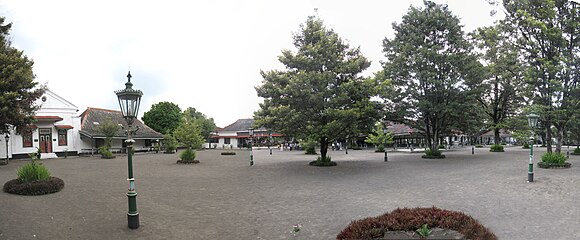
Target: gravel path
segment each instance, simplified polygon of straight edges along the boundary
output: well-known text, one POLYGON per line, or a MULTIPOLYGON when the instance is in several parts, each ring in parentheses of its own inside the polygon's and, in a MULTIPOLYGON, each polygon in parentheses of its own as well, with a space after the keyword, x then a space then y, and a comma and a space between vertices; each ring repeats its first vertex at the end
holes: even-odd
MULTIPOLYGON (((59 193, 41 196, 21 196, 0 192, 0 239, 269 239, 332 239, 353 220, 382 214, 398 207, 438 207, 467 213, 489 228, 501 239, 580 239, 580 231, 576 230, 580 223, 580 156, 571 156, 572 169, 535 169, 535 183, 526 183, 528 150, 507 147, 505 153, 491 153, 484 149, 477 149, 474 156, 468 148, 445 151, 447 159, 422 159, 419 153, 389 153, 389 162, 383 162, 383 155, 369 150, 350 150, 348 156, 342 151, 330 151, 333 160, 339 162, 337 167, 310 167, 307 163, 315 158, 296 151, 275 151, 270 156, 267 150, 255 150, 255 166, 249 167, 249 151, 238 151, 236 156, 220 156, 220 150, 198 151, 198 158, 202 163, 194 165, 176 165, 177 155, 159 154, 137 154, 134 166, 138 207, 142 226, 136 230, 126 228, 127 197, 126 156, 119 156, 115 159, 102 159, 95 157, 82 157, 43 160, 54 176, 65 180, 65 188, 59 193), (298 223, 304 226, 295 238, 290 232, 293 225, 298 223)), ((16 170, 28 161, 15 160, 0 168, 0 185, 16 177, 16 170)))

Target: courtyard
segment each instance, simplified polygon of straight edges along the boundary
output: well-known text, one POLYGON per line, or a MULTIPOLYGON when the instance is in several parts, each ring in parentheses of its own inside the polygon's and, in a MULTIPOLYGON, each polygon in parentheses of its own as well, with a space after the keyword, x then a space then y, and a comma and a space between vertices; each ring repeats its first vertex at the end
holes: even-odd
MULTIPOLYGON (((0 239, 332 239, 353 220, 380 215, 400 207, 436 207, 464 212, 478 220, 501 239, 579 239, 580 211, 580 156, 571 155, 569 161, 574 165, 569 169, 542 169, 535 167, 535 183, 527 183, 528 150, 509 146, 504 153, 492 153, 486 148, 476 149, 473 156, 469 147, 445 151, 446 159, 421 159, 421 153, 389 152, 389 162, 383 162, 383 154, 367 150, 329 151, 332 160, 339 164, 335 167, 308 167, 308 162, 316 158, 301 151, 284 151, 274 150, 271 156, 267 149, 254 151, 255 166, 249 166, 249 151, 235 150, 236 156, 222 156, 219 150, 197 151, 200 164, 190 165, 177 165, 178 154, 136 154, 134 162, 138 208, 142 227, 136 230, 127 229, 127 206, 127 157, 121 154, 115 159, 101 159, 97 157, 76 157, 42 160, 54 175, 65 181, 65 188, 58 193, 40 196, 21 196, 0 192, 0 239), (301 231, 294 237, 290 232, 294 224, 302 224, 301 231)), ((17 169, 28 161, 12 160, 9 165, 0 167, 0 184, 15 178, 17 169)), ((546 148, 535 148, 537 162, 546 148)))

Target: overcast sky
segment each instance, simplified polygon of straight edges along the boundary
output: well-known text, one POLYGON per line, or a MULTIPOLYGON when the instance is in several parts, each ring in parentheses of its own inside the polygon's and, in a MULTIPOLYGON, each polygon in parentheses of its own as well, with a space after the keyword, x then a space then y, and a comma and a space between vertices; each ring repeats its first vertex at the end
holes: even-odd
MULTIPOLYGON (((87 107, 119 109, 114 90, 122 89, 126 80, 127 71, 131 71, 134 88, 144 91, 140 115, 149 110, 152 104, 162 101, 174 102, 183 110, 188 107, 193 107, 215 120, 218 126, 223 127, 240 118, 251 118, 261 100, 256 94, 254 87, 261 84, 260 70, 284 69, 277 59, 283 49, 293 49, 292 36, 317 7, 319 17, 353 47, 360 46, 363 54, 372 61, 372 66, 363 74, 369 76, 381 68, 379 61, 384 60, 382 52, 382 39, 393 36, 392 23, 400 21, 410 5, 423 6, 422 0, 398 1, 380 1, 292 0, 282 1, 262 0, 240 1, 231 0, 203 1, 90 1, 0 1, 0 14, 13 24, 11 36, 14 45, 35 61, 34 72, 39 83, 47 83, 49 89, 78 106, 81 112, 87 107)), ((465 31, 493 24, 495 18, 489 16, 491 8, 484 0, 438 0, 437 3, 446 3, 454 14, 460 17, 465 31)))

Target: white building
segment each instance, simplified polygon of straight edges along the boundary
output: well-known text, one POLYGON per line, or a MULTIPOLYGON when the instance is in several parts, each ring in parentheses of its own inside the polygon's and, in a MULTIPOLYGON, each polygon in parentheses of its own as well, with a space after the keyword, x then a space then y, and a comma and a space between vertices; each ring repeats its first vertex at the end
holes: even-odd
MULTIPOLYGON (((35 116, 36 122, 31 125, 20 133, 17 133, 14 129, 10 131, 10 137, 8 143, 8 158, 27 158, 29 153, 35 152, 39 149, 43 154, 40 155, 44 158, 63 156, 67 150, 72 154, 76 154, 79 138, 78 131, 80 127, 80 119, 78 116, 78 108, 73 104, 49 90, 47 90, 41 98, 37 100, 36 104, 41 106, 35 116)), ((0 138, 4 143, 0 145, 0 156, 6 159, 6 146, 5 137, 0 138)))
POLYGON ((283 136, 282 134, 269 132, 267 128, 259 128, 254 130, 254 135, 250 136, 249 129, 253 127, 254 123, 254 119, 238 119, 237 121, 223 128, 217 128, 213 136, 210 137, 211 139, 210 143, 212 148, 241 148, 247 146, 249 140, 252 136, 254 146, 268 145, 269 140, 271 144, 276 140, 272 138, 278 138, 283 136))

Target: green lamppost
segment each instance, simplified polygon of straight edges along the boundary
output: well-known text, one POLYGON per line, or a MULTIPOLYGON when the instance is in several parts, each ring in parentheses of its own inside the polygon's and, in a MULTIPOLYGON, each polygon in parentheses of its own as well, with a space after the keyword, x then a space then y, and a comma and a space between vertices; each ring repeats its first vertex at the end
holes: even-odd
POLYGON ((5 134, 6 151, 6 157, 4 165, 7 165, 9 161, 9 148, 8 150, 9 144, 8 145, 10 137, 8 134, 5 134))
POLYGON ((131 229, 135 229, 139 228, 139 214, 137 210, 136 198, 137 194, 135 188, 132 163, 133 151, 133 145, 134 141, 132 136, 138 129, 133 126, 134 119, 137 117, 141 98, 143 94, 140 90, 131 89, 133 85, 130 81, 131 77, 130 71, 127 76, 128 80, 125 84, 126 88, 121 90, 115 91, 116 95, 117 95, 121 110, 123 116, 127 122, 128 126, 127 131, 127 140, 124 141, 127 143, 128 171, 128 175, 129 187, 127 195, 128 199, 128 227, 131 229))
MULTIPOLYGON (((388 156, 386 146, 383 146, 384 152, 384 161, 387 162, 388 160, 388 156)), ((388 131, 388 130, 385 126, 383 129, 384 138, 385 137, 386 139, 386 135, 388 131)), ((383 143, 380 143, 384 145, 384 142, 386 142, 386 140, 384 140, 383 143)))
POLYGON ((249 128, 249 132, 250 138, 249 137, 250 147, 250 166, 253 166, 254 163, 253 158, 252 140, 253 138, 254 130, 253 128, 249 128))
POLYGON ((533 155, 534 135, 534 129, 536 128, 538 121, 539 117, 540 116, 533 113, 527 115, 529 126, 532 130, 532 135, 530 138, 530 153, 528 171, 528 182, 533 182, 533 174, 534 176, 533 167, 533 155))

